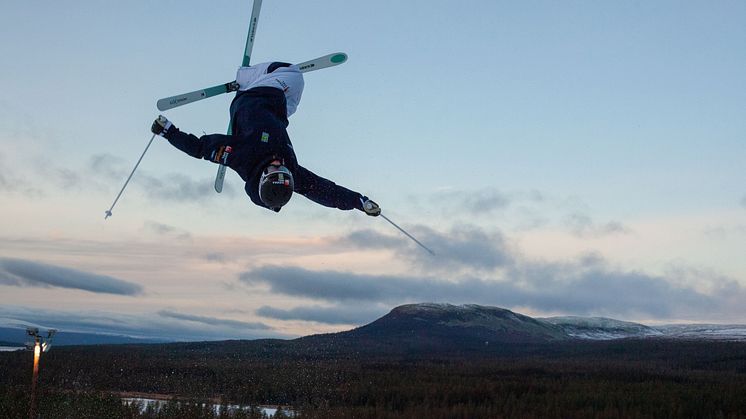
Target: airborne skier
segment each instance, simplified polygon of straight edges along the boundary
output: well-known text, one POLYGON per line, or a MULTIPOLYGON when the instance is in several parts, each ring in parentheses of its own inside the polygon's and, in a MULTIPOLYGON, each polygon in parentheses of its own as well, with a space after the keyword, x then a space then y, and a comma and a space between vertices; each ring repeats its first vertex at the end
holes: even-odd
POLYGON ((230 106, 231 135, 213 134, 198 137, 181 131, 163 116, 159 116, 152 124, 151 131, 166 138, 172 145, 189 155, 227 166, 236 171, 245 183, 245 191, 256 205, 278 212, 290 200, 292 193, 296 192, 321 205, 344 210, 358 209, 371 216, 378 216, 382 211, 377 204, 360 193, 347 189, 319 176, 299 165, 287 132, 288 119, 297 109, 304 87, 303 75, 297 67, 287 63, 273 62, 238 68, 236 80, 238 91, 230 106))

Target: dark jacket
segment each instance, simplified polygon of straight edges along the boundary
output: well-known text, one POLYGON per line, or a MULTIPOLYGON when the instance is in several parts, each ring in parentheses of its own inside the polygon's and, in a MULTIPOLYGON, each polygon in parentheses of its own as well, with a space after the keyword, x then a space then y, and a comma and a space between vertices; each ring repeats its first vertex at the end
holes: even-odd
POLYGON ((228 135, 214 134, 197 137, 172 127, 165 135, 166 139, 177 148, 194 157, 201 158, 226 165, 238 173, 245 183, 245 191, 256 205, 268 208, 259 198, 258 184, 262 171, 272 160, 280 159, 293 175, 294 183, 294 191, 321 205, 344 210, 357 209, 362 210, 360 193, 349 190, 315 174, 299 165, 286 129, 288 124, 285 97, 282 90, 271 87, 259 87, 237 93, 230 107, 232 133, 228 135))

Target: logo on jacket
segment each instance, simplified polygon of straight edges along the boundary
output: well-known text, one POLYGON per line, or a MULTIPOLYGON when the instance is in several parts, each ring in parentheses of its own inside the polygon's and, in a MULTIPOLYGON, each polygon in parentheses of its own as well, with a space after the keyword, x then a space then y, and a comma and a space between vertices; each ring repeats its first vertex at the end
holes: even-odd
POLYGON ((267 143, 269 140, 269 133, 265 132, 262 132, 261 139, 262 142, 267 143))

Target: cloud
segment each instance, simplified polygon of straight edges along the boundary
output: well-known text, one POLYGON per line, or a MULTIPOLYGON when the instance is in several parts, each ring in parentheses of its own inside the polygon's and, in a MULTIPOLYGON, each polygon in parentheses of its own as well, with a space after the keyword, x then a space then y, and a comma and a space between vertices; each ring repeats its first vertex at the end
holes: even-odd
POLYGON ((703 315, 717 309, 723 301, 720 295, 706 295, 686 286, 680 286, 670 279, 641 272, 615 269, 598 256, 590 255, 571 262, 561 263, 526 262, 506 273, 512 279, 511 286, 503 290, 509 305, 525 306, 544 311, 557 311, 566 313, 588 315, 633 316, 668 318, 691 314, 703 315))
POLYGON ((740 203, 743 208, 746 208, 746 194, 741 198, 740 203))
MULTIPOLYGON (((644 318, 716 318, 726 315, 745 315, 746 311, 738 302, 746 298, 746 291, 735 280, 715 281, 710 291, 702 292, 671 278, 615 268, 596 255, 588 255, 570 262, 554 263, 520 260, 499 275, 485 279, 467 275, 444 280, 431 277, 372 275, 333 271, 314 271, 296 267, 264 266, 241 274, 240 279, 244 284, 268 286, 271 292, 294 297, 305 298, 336 304, 400 304, 409 302, 444 301, 455 303, 474 303, 507 307, 527 307, 536 311, 586 315, 599 315, 644 318)), ((260 314, 275 318, 330 319, 323 311, 310 309, 280 310, 266 308, 260 314)))
POLYGON ((390 276, 364 275, 356 275, 343 272, 331 271, 313 271, 295 267, 265 266, 239 274, 239 280, 248 285, 268 285, 272 292, 286 295, 333 301, 383 301, 408 297, 411 292, 411 288, 418 289, 420 284, 415 284, 410 280, 410 290, 401 285, 401 278, 390 276))
POLYGON ((54 170, 51 176, 55 183, 64 189, 68 190, 80 187, 82 183, 82 177, 76 172, 72 170, 65 168, 59 168, 54 170))
POLYGON ((0 192, 13 193, 20 193, 33 198, 36 198, 44 195, 43 191, 37 188, 23 176, 23 174, 18 175, 14 169, 6 160, 4 154, 0 153, 0 167, 2 170, 0 173, 0 192))
POLYGON ((506 208, 511 202, 507 195, 494 189, 483 189, 472 193, 465 194, 462 198, 463 204, 466 209, 473 214, 485 213, 489 213, 497 210, 506 208))
POLYGON ((507 266, 513 263, 512 253, 503 234, 499 232, 488 232, 475 226, 462 225, 454 227, 449 232, 441 233, 427 227, 421 226, 408 227, 409 232, 426 246, 434 251, 435 257, 424 251, 404 235, 391 235, 379 233, 372 230, 359 230, 339 239, 341 243, 346 243, 360 248, 379 249, 389 249, 411 261, 420 267, 429 270, 446 270, 451 271, 461 269, 480 271, 488 271, 507 266))
POLYGON ((126 179, 128 173, 126 168, 127 162, 124 158, 106 153, 101 154, 96 154, 91 156, 90 159, 89 169, 95 172, 98 176, 110 179, 111 180, 118 180, 122 181, 126 179))
POLYGON ((169 318, 191 322, 199 323, 211 326, 219 326, 239 329, 260 330, 270 330, 271 328, 265 324, 254 322, 249 322, 201 316, 179 313, 167 310, 160 310, 157 315, 165 318, 169 318))
POLYGON ((214 195, 213 186, 213 179, 208 179, 194 180, 187 176, 180 174, 170 174, 162 178, 160 178, 148 175, 140 176, 138 180, 143 186, 148 197, 152 199, 166 200, 180 202, 193 202, 203 200, 214 195))
POLYGON ((187 240, 191 239, 191 234, 184 230, 168 225, 160 223, 153 221, 146 221, 144 224, 144 229, 158 235, 165 236, 170 236, 182 240, 187 240))
POLYGON ((142 294, 143 290, 140 285, 108 276, 89 273, 69 268, 18 259, 0 258, 0 285, 39 287, 47 288, 54 287, 83 290, 91 292, 131 296, 142 294))
POLYGON ((220 252, 212 252, 204 255, 205 260, 212 262, 220 263, 224 263, 227 261, 227 257, 224 253, 220 252))
POLYGON ((357 325, 369 323, 387 313, 388 308, 383 308, 376 306, 362 306, 357 305, 327 307, 319 306, 303 306, 290 309, 281 309, 268 306, 263 306, 256 310, 256 314, 263 317, 281 320, 298 320, 315 322, 334 325, 357 325))
POLYGON ((12 186, 11 183, 6 177, 3 173, 0 173, 0 190, 5 191, 10 191, 12 186))
POLYGON ((268 285, 271 292, 291 296, 338 303, 371 303, 396 304, 406 301, 433 301, 488 302, 497 303, 501 292, 505 289, 506 284, 496 281, 490 281, 473 278, 465 278, 458 281, 449 281, 425 277, 356 274, 336 271, 315 271, 294 267, 265 266, 240 274, 239 279, 247 285, 268 285))
POLYGON ((401 237, 383 234, 371 229, 365 229, 361 230, 357 230, 339 239, 339 242, 346 244, 350 244, 360 248, 381 249, 389 248, 398 250, 404 248, 406 244, 401 239, 401 237))
POLYGON ((606 223, 600 224, 595 223, 589 215, 579 212, 570 214, 566 217, 565 222, 566 225, 575 236, 582 237, 600 237, 615 234, 627 234, 630 230, 620 222, 612 221, 606 223))
MULTIPOLYGON (((164 175, 155 176, 139 167, 137 173, 133 178, 132 182, 142 189, 148 198, 161 201, 163 200, 177 202, 198 202, 206 199, 214 194, 213 187, 214 180, 210 178, 195 179, 180 173, 172 173, 164 175)), ((89 168, 98 174, 111 180, 125 181, 131 171, 130 163, 120 157, 104 153, 91 156, 89 168)), ((236 195, 236 189, 227 183, 223 191, 223 195, 232 197, 236 195)))
POLYGON ((511 205, 513 198, 495 188, 484 188, 477 190, 457 190, 449 189, 440 191, 432 195, 428 200, 433 204, 445 209, 446 213, 452 214, 456 214, 465 212, 473 216, 478 215, 487 215, 499 210, 503 210, 511 205))
POLYGON ((708 227, 702 230, 703 235, 709 239, 724 240, 732 238, 740 238, 740 236, 746 236, 746 225, 721 225, 719 226, 708 227))

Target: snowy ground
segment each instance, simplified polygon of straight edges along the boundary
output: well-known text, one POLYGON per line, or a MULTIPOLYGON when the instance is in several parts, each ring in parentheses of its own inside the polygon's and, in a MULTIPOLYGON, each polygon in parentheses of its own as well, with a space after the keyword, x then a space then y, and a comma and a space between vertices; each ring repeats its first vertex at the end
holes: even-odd
MULTIPOLYGON (((127 404, 131 404, 136 402, 141 404, 144 409, 151 405, 158 406, 168 403, 168 400, 161 400, 144 398, 130 397, 123 397, 122 401, 127 404)), ((258 406, 261 411, 269 417, 273 417, 277 411, 277 407, 262 406, 258 406)), ((228 405, 228 409, 231 410, 248 409, 247 407, 238 405, 228 405)), ((212 406, 217 414, 220 414, 222 406, 218 404, 213 404, 212 406)), ((285 412, 291 414, 293 413, 286 410, 285 412)))
POLYGON ((23 350, 26 348, 22 347, 12 347, 0 346, 0 352, 14 351, 23 350))

